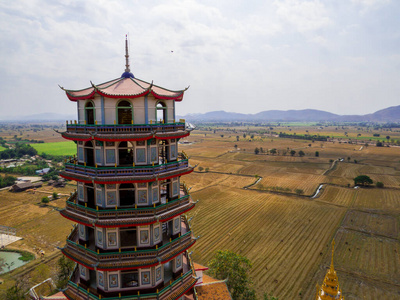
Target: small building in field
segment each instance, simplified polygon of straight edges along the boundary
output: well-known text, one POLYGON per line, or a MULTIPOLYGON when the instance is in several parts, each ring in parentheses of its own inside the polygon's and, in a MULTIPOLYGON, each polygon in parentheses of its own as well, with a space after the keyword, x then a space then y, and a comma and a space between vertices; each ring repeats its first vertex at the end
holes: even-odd
POLYGON ((30 181, 26 182, 23 182, 14 184, 10 189, 10 191, 15 192, 21 192, 26 190, 29 189, 35 188, 42 187, 42 182, 37 182, 33 183, 30 181))

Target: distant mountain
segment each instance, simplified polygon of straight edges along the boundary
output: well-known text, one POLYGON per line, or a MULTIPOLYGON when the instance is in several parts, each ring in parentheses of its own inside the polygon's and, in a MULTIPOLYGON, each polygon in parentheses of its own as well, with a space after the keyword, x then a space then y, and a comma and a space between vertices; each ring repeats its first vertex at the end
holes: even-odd
POLYGON ((7 121, 61 121, 65 122, 67 120, 75 120, 77 116, 73 115, 68 115, 52 113, 43 113, 39 114, 36 114, 24 116, 20 116, 16 117, 17 116, 12 116, 0 117, 0 120, 7 121))
POLYGON ((400 105, 380 110, 372 114, 362 115, 339 115, 324 111, 311 109, 297 110, 289 110, 285 111, 281 110, 274 110, 264 111, 254 114, 248 114, 234 113, 222 111, 215 111, 202 114, 193 114, 177 117, 179 118, 183 118, 190 122, 202 121, 209 122, 241 122, 245 121, 250 122, 287 121, 301 121, 310 122, 314 121, 319 122, 325 121, 340 122, 400 122, 400 105))

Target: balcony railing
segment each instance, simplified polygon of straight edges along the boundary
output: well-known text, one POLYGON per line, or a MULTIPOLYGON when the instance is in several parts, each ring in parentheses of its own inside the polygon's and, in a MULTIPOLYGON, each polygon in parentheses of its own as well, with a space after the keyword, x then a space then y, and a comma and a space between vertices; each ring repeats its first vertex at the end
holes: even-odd
POLYGON ((159 132, 171 132, 181 130, 185 130, 185 122, 181 122, 167 123, 156 122, 151 124, 126 124, 122 125, 112 124, 78 124, 74 123, 68 124, 68 120, 66 126, 67 132, 76 133, 102 133, 106 134, 113 133, 136 133, 159 132))
POLYGON ((96 209, 92 208, 82 205, 76 203, 77 197, 76 191, 66 202, 66 210, 70 210, 80 214, 91 218, 100 219, 130 218, 131 217, 153 217, 178 207, 190 203, 190 195, 186 194, 185 196, 179 198, 157 206, 149 207, 116 208, 110 209, 105 209, 97 207, 96 209))
POLYGON ((109 166, 105 167, 95 166, 89 166, 78 164, 76 158, 72 158, 69 162, 65 163, 65 171, 72 172, 84 175, 97 177, 120 176, 150 175, 154 175, 166 172, 175 170, 182 169, 189 167, 189 163, 187 158, 185 154, 180 154, 180 158, 186 157, 177 161, 174 161, 163 164, 153 165, 139 166, 135 165, 129 166, 109 166))

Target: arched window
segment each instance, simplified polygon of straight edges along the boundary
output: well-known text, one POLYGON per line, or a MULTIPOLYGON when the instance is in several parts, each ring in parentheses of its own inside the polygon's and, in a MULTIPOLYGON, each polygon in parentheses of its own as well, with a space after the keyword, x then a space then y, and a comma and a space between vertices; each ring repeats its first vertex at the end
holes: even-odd
POLYGON ((86 124, 95 124, 95 107, 92 101, 88 101, 85 106, 85 116, 86 124))
POLYGON ((118 124, 132 124, 133 116, 132 104, 129 102, 125 100, 118 102, 117 111, 117 116, 118 124))
POLYGON ((164 123, 167 123, 167 109, 166 105, 162 102, 158 102, 156 106, 156 117, 157 121, 160 121, 164 123))
POLYGON ((85 161, 87 166, 94 166, 94 149, 93 144, 91 141, 87 141, 84 146, 85 161))
POLYGON ((134 206, 135 204, 135 188, 134 184, 130 183, 124 183, 119 186, 119 202, 121 207, 128 206, 134 206))
POLYGON ((131 143, 126 141, 122 141, 124 142, 120 142, 118 148, 119 162, 119 166, 128 165, 132 165, 134 160, 133 159, 133 147, 131 143))

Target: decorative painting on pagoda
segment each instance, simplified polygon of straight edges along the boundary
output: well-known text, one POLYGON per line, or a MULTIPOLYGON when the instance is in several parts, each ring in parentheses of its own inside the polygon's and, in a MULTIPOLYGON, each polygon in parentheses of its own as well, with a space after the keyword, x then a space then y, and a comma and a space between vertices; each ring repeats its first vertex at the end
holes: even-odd
POLYGON ((141 244, 148 244, 149 242, 149 231, 147 230, 141 230, 140 233, 140 240, 141 244))
POLYGON ((114 288, 118 287, 118 274, 110 274, 109 277, 109 286, 110 288, 114 288))
POLYGON ((138 193, 138 203, 141 204, 147 204, 147 191, 145 190, 139 190, 138 193))
POLYGON ((150 284, 150 271, 144 271, 146 272, 141 272, 141 284, 144 285, 150 284))

